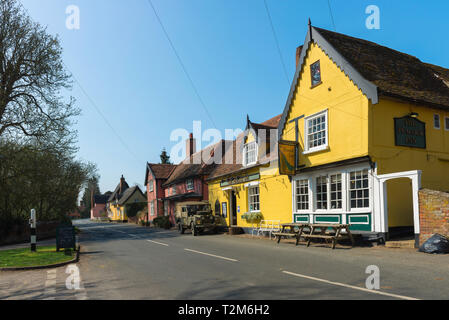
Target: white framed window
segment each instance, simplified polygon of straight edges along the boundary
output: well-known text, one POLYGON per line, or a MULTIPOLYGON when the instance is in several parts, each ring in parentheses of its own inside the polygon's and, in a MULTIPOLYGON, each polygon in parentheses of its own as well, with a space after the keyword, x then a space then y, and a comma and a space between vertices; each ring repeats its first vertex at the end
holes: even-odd
POLYGON ((164 216, 168 216, 169 203, 166 199, 164 202, 164 216))
POLYGON ((305 118, 305 131, 304 152, 305 154, 314 152, 324 150, 328 148, 328 111, 326 110, 319 113, 310 116, 305 118))
POLYGON ((171 189, 171 195, 176 195, 176 190, 175 186, 172 186, 171 189))
POLYGON ((330 175, 330 209, 342 209, 342 175, 343 174, 339 173, 338 174, 334 174, 330 175))
POLYGON ((148 188, 149 192, 153 192, 154 188, 154 182, 155 181, 151 180, 149 182, 149 190, 148 188))
POLYGON ((188 179, 186 182, 186 186, 187 190, 193 190, 194 188, 194 180, 192 179, 188 179))
POLYGON ((296 195, 295 193, 296 203, 296 211, 308 210, 309 208, 309 183, 308 179, 303 179, 301 180, 296 180, 295 183, 296 195))
POLYGON ((319 210, 327 209, 328 207, 328 177, 326 176, 321 176, 316 178, 316 209, 319 210))
POLYGON ((292 184, 293 192, 293 203, 295 212, 320 213, 362 213, 372 211, 372 190, 370 174, 370 169, 365 166, 349 166, 338 169, 331 169, 323 170, 319 173, 304 173, 295 177, 292 184))
POLYGON ((434 129, 440 129, 440 115, 438 114, 434 114, 434 129))
POLYGON ((255 186, 253 187, 249 187, 248 189, 248 193, 249 211, 252 212, 256 212, 260 211, 260 207, 259 190, 259 186, 255 186))
POLYGON ((151 201, 150 204, 150 215, 153 216, 155 215, 154 201, 151 201))
POLYGON ((369 208, 370 204, 369 189, 369 184, 368 171, 366 168, 365 170, 353 171, 349 173, 349 185, 350 207, 351 209, 358 208, 369 208))
POLYGON ((449 117, 445 117, 445 130, 448 130, 449 132, 449 117))
POLYGON ((243 149, 244 155, 244 165, 247 166, 253 164, 255 164, 257 161, 257 143, 254 141, 244 145, 244 151, 243 149))

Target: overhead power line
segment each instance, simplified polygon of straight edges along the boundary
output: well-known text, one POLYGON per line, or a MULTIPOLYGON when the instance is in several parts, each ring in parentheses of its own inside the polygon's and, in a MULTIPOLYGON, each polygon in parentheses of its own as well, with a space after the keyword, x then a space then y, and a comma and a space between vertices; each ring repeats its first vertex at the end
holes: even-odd
POLYGON ((267 14, 270 24, 273 35, 277 48, 278 53, 282 64, 284 73, 288 84, 290 84, 291 80, 289 78, 285 63, 283 58, 279 43, 275 30, 273 22, 271 16, 266 0, 264 0, 264 4, 266 9, 267 14))
POLYGON ((200 95, 198 90, 186 68, 185 65, 182 60, 171 39, 158 14, 156 9, 151 0, 148 0, 148 3, 152 9, 164 33, 164 34, 168 41, 175 55, 191 85, 196 95, 208 117, 211 121, 215 128, 217 128, 217 127, 212 118, 204 101, 200 95))
POLYGON ((330 0, 326 1, 328 2, 329 11, 330 11, 331 20, 333 25, 334 31, 336 31, 336 27, 335 24, 332 10, 330 2, 330 0))

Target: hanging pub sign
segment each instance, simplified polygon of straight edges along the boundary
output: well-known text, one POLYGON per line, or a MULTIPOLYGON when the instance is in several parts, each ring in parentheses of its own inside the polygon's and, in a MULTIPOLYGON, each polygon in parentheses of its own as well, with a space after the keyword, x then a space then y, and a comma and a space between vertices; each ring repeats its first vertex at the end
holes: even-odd
POLYGON ((278 144, 278 148, 279 170, 281 175, 289 175, 291 176, 296 174, 296 157, 297 143, 293 141, 280 140, 278 144))
POLYGON ((426 148, 426 136, 425 123, 413 117, 409 116, 407 116, 400 118, 395 118, 395 145, 400 146, 420 148, 426 148))

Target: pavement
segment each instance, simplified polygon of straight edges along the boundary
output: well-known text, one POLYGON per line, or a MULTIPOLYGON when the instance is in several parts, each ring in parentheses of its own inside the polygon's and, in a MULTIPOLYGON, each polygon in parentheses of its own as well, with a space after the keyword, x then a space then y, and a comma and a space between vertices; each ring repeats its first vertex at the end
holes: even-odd
POLYGON ((395 249, 380 247, 351 247, 339 246, 333 251, 327 246, 316 244, 308 248, 302 244, 298 246, 287 242, 277 243, 271 240, 221 234, 193 237, 188 231, 182 236, 175 231, 141 227, 136 225, 103 223, 80 220, 74 224, 83 231, 78 237, 82 247, 80 263, 53 269, 10 272, 0 272, 0 299, 110 300, 151 299, 188 300, 205 299, 209 300, 250 299, 264 300, 329 299, 347 300, 354 299, 449 299, 449 255, 430 255, 418 252, 414 249, 395 249), (367 271, 368 266, 375 266, 379 269, 380 288, 376 290, 366 289, 367 271))

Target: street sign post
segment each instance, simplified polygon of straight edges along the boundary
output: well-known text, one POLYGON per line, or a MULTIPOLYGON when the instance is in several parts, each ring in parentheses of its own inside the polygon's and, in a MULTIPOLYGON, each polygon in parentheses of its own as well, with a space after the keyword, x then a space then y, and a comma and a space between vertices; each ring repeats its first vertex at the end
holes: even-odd
POLYGON ((32 252, 36 252, 36 213, 35 209, 32 209, 31 212, 31 217, 29 221, 31 229, 30 236, 31 234, 31 250, 32 252))

